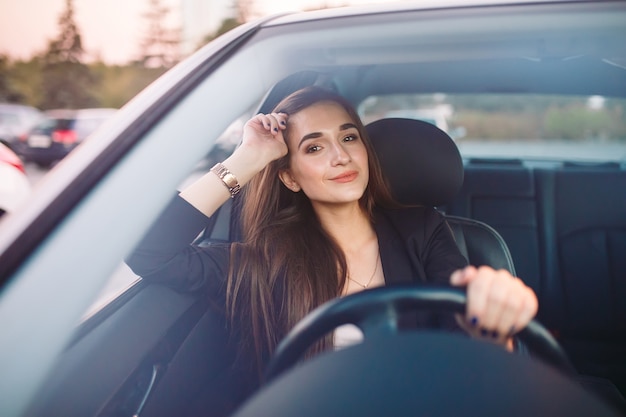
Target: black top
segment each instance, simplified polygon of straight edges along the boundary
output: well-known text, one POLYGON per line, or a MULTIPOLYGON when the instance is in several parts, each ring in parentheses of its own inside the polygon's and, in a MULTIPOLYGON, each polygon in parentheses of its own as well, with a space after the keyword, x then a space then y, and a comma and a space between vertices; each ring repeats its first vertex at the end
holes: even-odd
MULTIPOLYGON (((175 197, 126 262, 132 270, 146 281, 163 284, 185 292, 206 292, 211 300, 223 311, 225 304, 225 286, 230 260, 230 243, 218 243, 207 246, 197 246, 192 243, 211 220, 181 198, 175 197)), ((460 252, 454 240, 453 234, 441 213, 430 207, 413 207, 400 209, 376 209, 374 219, 374 226, 378 239, 380 254, 386 285, 402 284, 416 282, 426 284, 449 285, 449 278, 452 272, 467 265, 467 261, 460 252)), ((231 395, 230 402, 234 407, 258 386, 258 378, 246 371, 245 365, 239 364, 230 375, 225 375, 221 389, 228 391, 231 386, 233 391, 221 393, 220 401, 231 395)), ((453 317, 426 312, 422 312, 401 317, 400 327, 433 327, 459 330, 453 317)), ((236 338, 237 329, 231 329, 231 337, 236 338)), ((213 411, 218 412, 212 403, 213 411)))
MULTIPOLYGON (((191 243, 209 222, 208 218, 180 197, 176 197, 163 213, 126 262, 136 274, 149 281, 163 283, 182 291, 194 291, 205 288, 211 297, 218 301, 223 298, 225 283, 228 271, 230 243, 218 243, 207 246, 196 246, 191 243)), ((377 209, 375 213, 374 226, 378 239, 381 259, 386 285, 417 282, 447 285, 452 272, 467 265, 467 261, 460 252, 454 240, 453 235, 442 214, 430 207, 412 207, 399 209, 377 209)))

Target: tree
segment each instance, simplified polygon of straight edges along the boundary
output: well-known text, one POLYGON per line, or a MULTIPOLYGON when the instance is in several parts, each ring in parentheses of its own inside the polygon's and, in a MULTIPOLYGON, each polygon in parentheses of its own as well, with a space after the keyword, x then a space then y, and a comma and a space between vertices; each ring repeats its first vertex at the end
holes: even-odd
POLYGON ((94 106, 96 102, 90 91, 96 83, 96 79, 85 64, 81 61, 84 54, 81 37, 77 26, 74 20, 74 13, 72 0, 66 0, 66 7, 59 19, 60 32, 57 38, 50 41, 47 49, 42 58, 43 63, 42 74, 42 101, 39 106, 44 109, 57 108, 77 108, 94 106))
POLYGON ((236 0, 234 4, 235 14, 236 21, 240 24, 245 23, 251 20, 255 15, 254 0, 236 0))
POLYGON ((179 30, 167 29, 164 22, 170 11, 169 8, 161 4, 161 0, 149 0, 149 10, 142 16, 146 19, 148 29, 140 45, 140 56, 139 63, 147 67, 162 67, 169 68, 179 60, 178 49, 180 42, 179 30))
POLYGON ((91 71, 98 75, 99 85, 94 91, 94 95, 98 100, 99 105, 103 107, 108 107, 117 108, 121 107, 143 89, 166 71, 167 69, 161 67, 157 68, 149 68, 138 65, 112 66, 99 62, 90 65, 91 71))
POLYGON ((28 61, 13 61, 7 71, 7 77, 9 81, 9 87, 13 94, 13 99, 8 100, 37 107, 40 105, 43 96, 42 91, 42 65, 41 58, 35 57, 28 61))
POLYGON ((59 18, 60 33, 57 39, 50 41, 46 55, 48 63, 66 63, 71 62, 76 63, 80 63, 84 52, 82 45, 82 40, 77 26, 74 20, 74 16, 72 0, 66 0, 66 8, 59 18))
POLYGON ((0 55, 0 102, 23 102, 23 96, 13 87, 11 77, 11 64, 8 58, 4 55, 0 55))
POLYGON ((227 32, 231 30, 240 25, 240 24, 236 18, 227 18, 222 21, 220 26, 216 32, 212 34, 205 36, 201 45, 201 46, 209 42, 227 32))
POLYGON ((254 0, 235 0, 232 4, 233 16, 223 19, 219 28, 213 33, 207 34, 202 40, 198 47, 199 48, 225 33, 242 24, 252 19, 255 15, 254 0))

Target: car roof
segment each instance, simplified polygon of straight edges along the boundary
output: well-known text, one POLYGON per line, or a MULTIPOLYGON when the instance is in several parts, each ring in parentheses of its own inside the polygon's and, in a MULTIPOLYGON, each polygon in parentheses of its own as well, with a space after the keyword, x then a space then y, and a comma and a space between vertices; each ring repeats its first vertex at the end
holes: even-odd
POLYGON ((300 12, 277 14, 275 19, 268 20, 263 26, 270 26, 296 22, 308 21, 320 19, 364 15, 369 15, 381 13, 394 13, 408 11, 422 11, 439 9, 478 8, 482 7, 520 5, 587 2, 589 0, 530 0, 526 1, 514 0, 406 0, 402 1, 397 0, 385 2, 356 5, 351 5, 347 7, 325 8, 323 9, 300 12))
POLYGON ((107 117, 112 115, 118 110, 111 108, 90 108, 86 109, 53 109, 45 111, 44 113, 47 117, 52 118, 80 118, 103 117, 107 117))
POLYGON ((21 112, 31 112, 36 113, 40 112, 40 110, 34 107, 27 105, 20 104, 14 103, 0 103, 0 111, 21 112))

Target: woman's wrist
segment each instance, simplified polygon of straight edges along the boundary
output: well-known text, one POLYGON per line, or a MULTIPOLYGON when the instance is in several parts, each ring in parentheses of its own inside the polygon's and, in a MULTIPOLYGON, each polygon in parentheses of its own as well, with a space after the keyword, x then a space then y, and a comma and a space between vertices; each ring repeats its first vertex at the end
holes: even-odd
POLYGON ((242 145, 235 150, 228 158, 221 162, 237 179, 241 187, 248 182, 265 167, 268 163, 264 162, 262 158, 259 157, 259 153, 242 145))
POLYGON ((235 150, 233 154, 213 168, 203 176, 180 192, 180 196, 204 214, 209 217, 230 197, 234 197, 244 185, 248 182, 268 164, 265 160, 264 155, 253 147, 242 145, 235 150))
POLYGON ((229 158, 214 166, 200 178, 188 186, 179 193, 180 197, 185 200, 208 217, 209 217, 230 197, 234 197, 245 184, 258 172, 253 164, 249 164, 249 159, 248 153, 235 151, 229 158))
POLYGON ((217 176, 228 190, 232 199, 239 193, 241 189, 241 185, 235 175, 231 173, 229 169, 221 163, 217 162, 209 171, 217 176))

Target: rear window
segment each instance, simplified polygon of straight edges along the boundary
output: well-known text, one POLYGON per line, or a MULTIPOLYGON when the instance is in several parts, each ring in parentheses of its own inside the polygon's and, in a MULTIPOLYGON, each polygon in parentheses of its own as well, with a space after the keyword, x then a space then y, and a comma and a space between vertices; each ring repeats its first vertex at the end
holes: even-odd
POLYGON ((46 118, 36 125, 34 129, 37 133, 51 134, 54 130, 69 130, 73 129, 74 121, 73 119, 54 119, 46 118))
POLYGON ((371 96, 359 106, 359 112, 365 123, 387 117, 403 117, 419 119, 437 125, 454 139, 465 158, 512 158, 558 160, 626 162, 626 100, 596 96, 501 95, 463 95, 431 94, 371 96))
POLYGON ((15 126, 19 124, 19 118, 17 114, 0 112, 0 125, 5 126, 15 126))
POLYGON ((71 119, 54 119, 53 121, 54 123, 50 126, 53 127, 55 131, 56 130, 69 130, 73 129, 75 120, 71 119))

